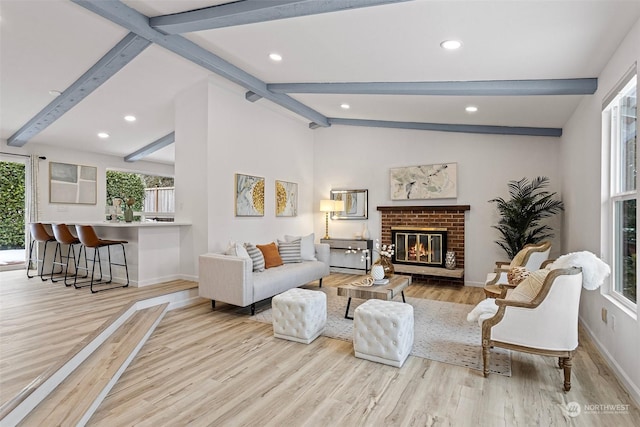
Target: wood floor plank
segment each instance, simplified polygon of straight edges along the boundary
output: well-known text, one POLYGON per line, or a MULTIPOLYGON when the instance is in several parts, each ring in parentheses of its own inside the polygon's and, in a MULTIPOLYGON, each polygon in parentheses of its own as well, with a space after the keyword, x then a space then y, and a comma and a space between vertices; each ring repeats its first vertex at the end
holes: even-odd
POLYGON ((23 420, 22 425, 77 425, 96 399, 102 392, 154 324, 167 308, 167 303, 137 311, 122 325, 76 369, 42 402, 23 420))
MULTIPOLYGON (((217 426, 364 426, 465 425, 496 426, 564 425, 575 426, 636 426, 640 413, 600 356, 587 335, 580 329, 580 346, 574 359, 572 390, 566 394, 562 390, 562 375, 554 359, 514 352, 512 356, 512 377, 492 374, 487 379, 478 371, 410 356, 401 369, 354 358, 352 343, 323 337, 307 345, 274 338, 271 326, 249 320, 248 311, 220 303, 213 312, 209 302, 205 302, 169 312, 89 422, 93 426, 131 425, 156 427, 170 425, 217 426), (564 414, 565 403, 573 401, 583 404, 630 404, 626 414, 584 414, 572 419, 564 414)), ((470 304, 474 304, 485 298, 481 288, 431 286, 415 283, 406 290, 407 296, 470 304)), ((353 281, 353 275, 333 274, 322 282, 325 287, 353 281)), ((259 309, 270 305, 259 303, 259 309)), ((37 329, 37 320, 30 327, 37 329)), ((63 298, 59 304, 70 303, 63 298)))
POLYGON ((93 294, 87 289, 76 289, 72 287, 66 287, 61 283, 42 282, 39 278, 27 279, 24 270, 0 272, 0 404, 5 404, 42 373, 64 356, 86 337, 90 335, 114 314, 133 301, 197 287, 197 283, 185 281, 173 281, 158 285, 139 288, 121 288, 93 294))

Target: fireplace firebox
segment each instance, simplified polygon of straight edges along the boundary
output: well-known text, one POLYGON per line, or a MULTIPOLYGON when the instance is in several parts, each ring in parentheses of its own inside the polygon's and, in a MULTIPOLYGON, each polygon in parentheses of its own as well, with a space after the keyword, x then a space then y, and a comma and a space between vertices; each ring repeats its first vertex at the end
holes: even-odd
POLYGON ((391 227, 392 241, 395 245, 395 249, 393 259, 393 263, 437 267, 445 267, 445 256, 447 249, 447 228, 435 228, 413 227, 400 226, 398 227, 391 227))

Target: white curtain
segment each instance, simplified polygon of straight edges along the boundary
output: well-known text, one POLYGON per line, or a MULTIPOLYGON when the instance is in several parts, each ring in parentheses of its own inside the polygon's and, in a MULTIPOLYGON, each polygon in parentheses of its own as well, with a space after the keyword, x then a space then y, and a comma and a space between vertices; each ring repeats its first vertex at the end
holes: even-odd
POLYGON ((25 199, 26 219, 25 235, 27 239, 27 246, 31 239, 30 230, 28 224, 32 222, 37 222, 40 218, 39 195, 39 155, 30 155, 28 162, 26 177, 25 199))

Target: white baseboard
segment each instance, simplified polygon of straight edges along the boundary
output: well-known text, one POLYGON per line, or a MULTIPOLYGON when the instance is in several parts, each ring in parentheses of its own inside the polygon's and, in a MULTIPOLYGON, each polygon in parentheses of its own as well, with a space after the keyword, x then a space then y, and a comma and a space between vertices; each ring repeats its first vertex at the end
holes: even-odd
POLYGON ((153 278, 151 279, 147 279, 143 281, 136 281, 138 282, 131 281, 132 286, 139 287, 143 287, 171 281, 178 280, 182 279, 181 275, 177 274, 173 274, 165 276, 153 278))
POLYGON ((200 276, 194 275, 179 274, 178 276, 179 276, 178 278, 182 280, 193 281, 198 282, 200 276))
POLYGON ((614 374, 634 401, 637 406, 640 406, 640 390, 639 386, 633 383, 626 373, 608 351, 606 347, 600 342, 596 336, 583 319, 579 317, 580 322, 598 349, 610 368, 613 370, 614 374))

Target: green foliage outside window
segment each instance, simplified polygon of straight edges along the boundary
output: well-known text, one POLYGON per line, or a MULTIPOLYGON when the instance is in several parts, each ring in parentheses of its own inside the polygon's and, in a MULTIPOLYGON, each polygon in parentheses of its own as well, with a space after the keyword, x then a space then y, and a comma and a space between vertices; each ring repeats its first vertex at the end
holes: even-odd
POLYGON ((20 163, 8 162, 0 162, 0 200, 2 201, 0 209, 1 213, 0 230, 0 249, 23 249, 25 237, 25 165, 20 163))
POLYGON ((142 211, 145 194, 145 185, 140 174, 114 171, 107 170, 106 173, 106 183, 107 205, 113 205, 113 198, 121 198, 123 201, 123 209, 126 205, 127 199, 132 198, 136 201, 132 206, 134 211, 142 211))

